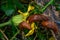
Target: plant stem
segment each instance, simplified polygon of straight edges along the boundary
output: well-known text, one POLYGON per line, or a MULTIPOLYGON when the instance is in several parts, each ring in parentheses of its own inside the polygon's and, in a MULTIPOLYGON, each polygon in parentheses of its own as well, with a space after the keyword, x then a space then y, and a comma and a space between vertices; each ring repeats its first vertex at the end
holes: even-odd
POLYGON ((19 35, 20 31, 19 29, 18 32, 9 40, 13 40, 17 35, 18 33, 19 35))
POLYGON ((39 11, 44 12, 45 9, 52 3, 53 3, 53 0, 49 0, 51 1, 43 7, 42 10, 39 11))
POLYGON ((9 20, 10 21, 0 24, 0 28, 5 26, 11 24, 11 21, 9 20))

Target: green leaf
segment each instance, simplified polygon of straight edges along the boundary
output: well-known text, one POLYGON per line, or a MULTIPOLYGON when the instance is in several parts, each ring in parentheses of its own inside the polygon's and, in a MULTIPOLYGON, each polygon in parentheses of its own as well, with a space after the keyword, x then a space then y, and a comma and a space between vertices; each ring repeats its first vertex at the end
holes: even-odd
POLYGON ((14 2, 17 8, 21 10, 22 12, 26 12, 28 7, 28 4, 24 4, 20 2, 18 1, 20 0, 14 0, 14 2))
POLYGON ((56 4, 56 9, 57 11, 60 10, 60 4, 58 4, 57 6, 56 4))
POLYGON ((4 11, 7 16, 11 16, 14 12, 15 11, 15 7, 12 1, 13 0, 7 0, 7 4, 6 2, 5 4, 1 5, 1 9, 4 11))

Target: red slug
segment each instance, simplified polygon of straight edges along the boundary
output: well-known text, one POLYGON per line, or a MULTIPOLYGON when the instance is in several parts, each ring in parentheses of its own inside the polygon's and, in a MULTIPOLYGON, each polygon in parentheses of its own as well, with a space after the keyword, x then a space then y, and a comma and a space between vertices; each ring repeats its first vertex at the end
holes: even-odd
POLYGON ((58 32, 58 28, 56 24, 56 23, 53 22, 48 19, 50 18, 46 16, 41 14, 36 14, 29 16, 29 18, 28 19, 30 23, 35 22, 40 22, 41 20, 41 24, 42 26, 53 30, 55 33, 58 32))
POLYGON ((44 21, 41 23, 43 27, 45 27, 51 29, 56 33, 58 32, 58 28, 55 22, 49 21, 44 21))
POLYGON ((50 19, 46 16, 41 14, 36 14, 29 16, 29 18, 28 19, 30 23, 35 22, 37 22, 45 20, 49 20, 50 19))
POLYGON ((30 24, 25 21, 21 22, 19 25, 20 30, 21 29, 25 28, 30 30, 31 29, 30 24))

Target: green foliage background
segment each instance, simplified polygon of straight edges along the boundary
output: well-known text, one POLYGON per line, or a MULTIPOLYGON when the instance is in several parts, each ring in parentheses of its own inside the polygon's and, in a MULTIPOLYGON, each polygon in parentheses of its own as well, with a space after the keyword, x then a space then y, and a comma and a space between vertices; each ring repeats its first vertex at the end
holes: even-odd
MULTIPOLYGON (((0 30, 0 40, 6 40, 6 39, 9 39, 9 40, 34 40, 35 37, 36 37, 36 40, 48 40, 52 35, 49 30, 45 30, 45 28, 40 28, 41 27, 41 25, 38 26, 39 27, 39 29, 36 29, 36 32, 33 35, 29 36, 30 37, 22 38, 23 36, 22 36, 21 30, 20 31, 19 28, 14 26, 14 25, 8 25, 2 28, 0 28, 1 30, 0 30), (7 38, 5 38, 6 36, 7 38), (5 36, 4 35, 5 34, 5 36), (45 30, 45 31, 44 31, 45 30), (3 34, 4 33, 4 34, 3 34), (37 36, 37 37, 36 36, 37 36)), ((19 0, 1 0, 0 2, 1 2, 0 5, 1 6, 0 11, 2 10, 2 12, 0 12, 1 16, 0 16, 0 23, 2 23, 8 21, 12 16, 17 15, 18 13, 17 11, 18 9, 21 10, 22 12, 26 12, 28 7, 28 4, 21 3, 19 0), (1 13, 2 13, 2 14, 1 13)), ((31 15, 32 15, 32 13, 42 13, 39 10, 44 7, 41 7, 41 5, 33 4, 35 6, 35 9, 31 12, 31 15)), ((60 0, 54 0, 54 3, 51 4, 54 5, 56 7, 56 10, 60 10, 60 4, 56 3, 59 2, 60 0)), ((25 29, 25 31, 24 31, 25 33, 29 31, 25 29)))

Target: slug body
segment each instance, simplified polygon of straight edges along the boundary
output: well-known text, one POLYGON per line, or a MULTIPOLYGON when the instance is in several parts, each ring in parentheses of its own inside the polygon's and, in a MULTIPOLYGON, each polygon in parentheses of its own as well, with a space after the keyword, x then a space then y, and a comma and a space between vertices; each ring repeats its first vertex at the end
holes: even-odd
POLYGON ((53 22, 48 19, 50 18, 46 16, 41 14, 36 14, 29 16, 29 18, 28 19, 30 23, 35 22, 40 22, 42 26, 47 28, 52 29, 56 34, 58 32, 58 28, 56 24, 56 23, 53 22))
POLYGON ((37 22, 45 20, 49 20, 50 19, 46 16, 41 14, 36 14, 29 16, 29 18, 28 19, 30 23, 35 22, 37 22))
POLYGON ((48 27, 46 28, 52 29, 56 34, 58 32, 58 28, 55 22, 49 21, 44 21, 41 23, 43 27, 48 27))
POLYGON ((30 24, 25 21, 21 22, 19 25, 20 30, 21 29, 25 28, 30 30, 31 29, 30 24))

